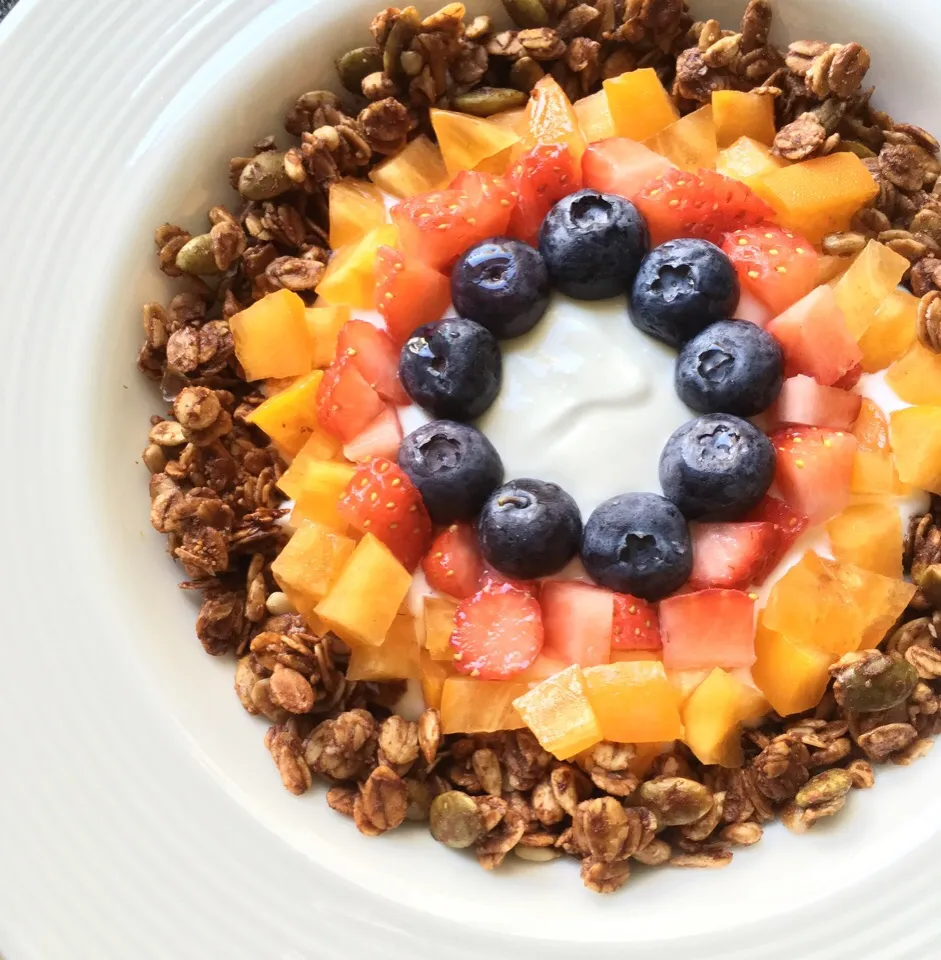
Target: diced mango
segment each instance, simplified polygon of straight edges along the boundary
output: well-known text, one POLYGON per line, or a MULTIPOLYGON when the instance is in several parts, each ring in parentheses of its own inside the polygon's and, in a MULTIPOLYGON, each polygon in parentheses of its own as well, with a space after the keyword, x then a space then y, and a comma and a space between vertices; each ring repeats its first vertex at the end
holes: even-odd
POLYGON ((574 665, 542 682, 515 700, 514 705, 523 720, 546 750, 561 760, 569 759, 603 739, 600 725, 588 699, 584 676, 580 667, 574 665))
POLYGON ((408 613, 400 613, 395 618, 383 643, 379 646, 353 646, 346 673, 347 679, 354 681, 368 681, 377 682, 397 680, 419 679, 421 674, 420 663, 420 648, 417 637, 415 619, 408 613))
POLYGON ((454 616, 458 606, 456 602, 444 597, 433 595, 424 596, 423 614, 424 618, 424 635, 425 647, 432 659, 436 660, 449 661, 453 659, 453 650, 449 641, 454 628, 454 616))
POLYGON ((741 739, 741 725, 744 720, 753 718, 760 700, 757 692, 735 677, 720 668, 715 668, 690 696, 682 710, 682 720, 685 731, 684 740, 701 763, 732 767, 742 766, 743 758, 741 739))
POLYGON ((854 214, 878 194, 878 186, 861 160, 852 153, 840 152, 798 163, 764 175, 762 196, 776 211, 781 225, 806 237, 812 242, 817 242, 829 233, 847 230, 854 214))
POLYGON ((858 343, 875 320, 877 311, 887 298, 896 288, 910 265, 908 260, 878 241, 872 239, 835 286, 834 293, 852 334, 858 343))
POLYGON ((680 738, 683 734, 677 695, 660 662, 631 661, 591 667, 583 670, 588 699, 600 725, 602 735, 605 740, 624 743, 649 743, 680 738))
POLYGON ((646 68, 624 73, 617 77, 605 80, 603 86, 617 136, 644 142, 679 120, 679 114, 669 93, 663 86, 654 69, 646 68))
POLYGON ((891 418, 891 437, 896 467, 900 481, 934 493, 941 493, 941 406, 914 406, 892 413, 891 418))
POLYGON ((517 681, 485 681, 464 677, 450 677, 444 681, 440 707, 442 733, 483 733, 519 729, 525 725, 513 704, 514 700, 528 692, 529 684, 517 681))
POLYGON ((387 547, 372 534, 366 534, 356 547, 337 579, 316 609, 317 616, 342 640, 352 646, 359 645, 377 646, 382 644, 408 592, 412 578, 387 547))
POLYGON ((455 674, 448 663, 432 660, 427 651, 421 651, 420 658, 420 681, 423 699, 426 707, 440 709, 444 685, 447 679, 455 674))
POLYGON ((386 211, 382 194, 378 187, 360 178, 346 178, 332 184, 329 189, 328 201, 329 219, 329 240, 331 248, 335 250, 359 240, 369 232, 386 222, 386 211))
POLYGON ((903 537, 901 519, 897 506, 892 502, 876 502, 852 504, 842 513, 828 521, 826 525, 835 559, 892 578, 901 579, 903 537))
POLYGON ((441 188, 448 179, 447 170, 440 149, 426 136, 420 135, 409 142, 402 151, 370 170, 369 177, 382 191, 400 199, 404 199, 441 188))
POLYGON ((342 249, 335 251, 316 290, 317 294, 332 306, 345 306, 361 309, 373 309, 374 305, 376 251, 381 246, 396 246, 398 233, 394 225, 388 224, 373 229, 358 241, 342 249))
POLYGON ((324 372, 320 370, 315 370, 294 380, 290 386, 271 397, 254 410, 247 419, 261 429, 284 451, 290 456, 297 454, 311 436, 319 430, 317 417, 316 396, 324 372))
POLYGON ((853 433, 857 440, 858 447, 854 462, 851 490, 854 494, 882 496, 903 495, 910 492, 910 487, 899 480, 894 464, 889 439, 889 424, 881 409, 870 399, 863 397, 860 414, 853 427, 853 433))
POLYGON ((577 100, 573 105, 578 122, 587 143, 591 143, 616 136, 613 119, 611 115, 605 90, 601 90, 594 94, 577 100))
POLYGON ((302 617, 311 633, 315 636, 322 636, 327 629, 315 612, 316 606, 319 601, 313 600, 303 593, 282 585, 281 589, 296 612, 302 617))
POLYGON ((818 285, 827 284, 835 287, 843 275, 850 267, 854 258, 825 255, 819 255, 818 260, 818 275, 817 279, 818 285))
POLYGON ((756 662, 752 668, 752 676, 774 710, 783 717, 814 708, 820 701, 829 683, 829 666, 837 658, 827 652, 793 642, 784 635, 769 629, 760 617, 756 638, 756 662))
POLYGON ((645 141, 643 145, 665 157, 681 169, 694 172, 700 169, 715 169, 718 151, 716 139, 716 132, 713 120, 713 108, 708 105, 680 119, 645 141))
POLYGON ((772 171, 787 166, 787 161, 774 155, 768 146, 749 137, 741 137, 733 143, 719 150, 716 161, 716 171, 724 175, 750 184, 752 180, 772 171))
POLYGON ((586 149, 585 137, 581 130, 573 107, 565 93, 553 77, 548 75, 541 78, 532 89, 526 109, 527 129, 522 137, 520 147, 524 152, 539 144, 566 144, 577 165, 586 149))
POLYGON ((277 582, 302 613, 313 608, 326 595, 337 580, 341 571, 353 552, 355 545, 353 540, 317 523, 308 521, 299 525, 293 535, 272 564, 272 574, 277 582))
POLYGON ((528 128, 528 124, 525 107, 522 107, 500 112, 489 117, 490 122, 497 124, 515 133, 521 138, 526 132, 528 128))
POLYGON ((335 358, 339 331, 351 317, 350 306, 317 306, 305 309, 305 317, 312 342, 312 365, 316 368, 325 368, 331 364, 335 358))
POLYGON ((332 461, 305 459, 299 464, 293 464, 278 483, 282 489, 295 499, 295 505, 291 517, 292 524, 296 526, 304 520, 312 520, 340 532, 346 532, 348 525, 338 512, 338 502, 354 474, 355 468, 350 464, 332 461))
POLYGON ((905 354, 890 366, 886 374, 886 382, 901 399, 911 404, 941 406, 941 355, 934 353, 918 342, 914 342, 905 354))
POLYGON ((448 174, 451 178, 461 171, 474 169, 482 162, 514 146, 521 137, 507 126, 468 114, 445 110, 433 109, 429 113, 448 174))
POLYGON ((237 357, 244 370, 247 380, 296 376, 308 373, 312 367, 312 347, 304 316, 304 302, 296 293, 283 289, 266 296, 231 318, 230 325, 237 357))
POLYGON ((707 669, 686 669, 682 670, 667 670, 667 676, 678 698, 679 706, 682 707, 692 694, 710 674, 711 670, 707 669))
POLYGON ((915 595, 916 585, 894 577, 881 577, 867 590, 866 599, 874 612, 864 632, 859 646, 860 650, 870 649, 880 644, 895 625, 915 595))
MULTIPOLYGON (((315 483, 323 477, 317 465, 332 461, 340 451, 340 441, 317 427, 310 435, 302 448, 296 455, 288 468, 278 481, 278 486, 290 499, 296 499, 302 491, 309 478, 315 483)), ((353 468, 339 463, 340 471, 331 471, 329 475, 338 478, 342 476, 351 477, 353 468)))
POLYGON ((763 144, 771 146, 776 134, 774 115, 774 100, 771 96, 727 90, 713 91, 712 98, 713 118, 718 146, 722 148, 729 147, 743 136, 763 144))
MULTIPOLYGON (((871 323, 858 341, 863 354, 863 370, 868 373, 874 373, 884 369, 900 359, 915 344, 918 299, 905 290, 893 290, 877 308, 871 323)), ((941 390, 937 390, 938 396, 941 397, 941 390)))

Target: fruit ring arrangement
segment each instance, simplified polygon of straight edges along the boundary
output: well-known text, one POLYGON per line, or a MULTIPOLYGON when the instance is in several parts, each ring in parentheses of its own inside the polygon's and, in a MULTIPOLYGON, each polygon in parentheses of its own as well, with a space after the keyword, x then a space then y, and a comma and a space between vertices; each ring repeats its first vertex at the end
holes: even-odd
MULTIPOLYGON (((606 775, 605 799, 632 796, 660 818, 652 830, 685 824, 651 785, 679 778, 675 758, 654 781, 639 781, 678 742, 700 768, 733 771, 744 765, 743 732, 769 716, 812 720, 834 677, 847 710, 890 711, 907 701, 919 677, 910 661, 871 653, 897 624, 917 591, 903 576, 902 499, 941 486, 941 409, 925 404, 935 359, 915 342, 916 298, 898 288, 909 262, 875 240, 851 263, 818 253, 821 237, 845 226, 879 189, 864 164, 851 151, 789 164, 769 150, 774 123, 771 97, 730 91, 714 93, 713 105, 679 119, 654 70, 633 70, 573 106, 551 76, 536 83, 527 106, 486 118, 431 109, 437 146, 420 136, 361 180, 339 180, 330 188, 330 261, 312 306, 287 289, 271 293, 229 319, 235 352, 247 381, 263 381, 263 395, 245 415, 290 463, 276 481, 290 501, 289 539, 270 567, 282 595, 313 636, 338 639, 349 650, 348 681, 418 681, 424 701, 420 741, 454 735, 455 760, 470 740, 528 728, 548 762, 589 773, 598 748, 622 751, 606 775), (623 297, 625 322, 676 350, 675 390, 692 414, 659 453, 660 492, 613 494, 586 518, 561 486, 534 477, 505 478, 500 453, 473 423, 500 399, 503 342, 525 336, 544 319, 554 292, 584 302, 623 297), (888 417, 863 388, 885 368, 898 406, 888 417), (404 437, 397 407, 423 410, 429 420, 404 437)), ((454 847, 474 845, 490 867, 503 858, 481 853, 488 808, 505 791, 478 762, 474 751, 473 779, 484 800, 422 784, 435 838, 454 847)), ((330 802, 376 834, 405 819, 374 808, 342 784, 330 802)), ((306 755, 312 768, 327 747, 322 725, 309 735, 306 755)), ((389 742, 380 741, 383 777, 400 783, 389 742)), ((650 832, 647 863, 669 860, 650 832)), ((298 710, 282 689, 275 708, 285 717, 298 710)), ((287 669, 280 660, 269 682, 287 688, 287 669)), ((789 819, 810 826, 799 801, 789 819)), ((840 798, 854 781, 840 770, 840 798)))

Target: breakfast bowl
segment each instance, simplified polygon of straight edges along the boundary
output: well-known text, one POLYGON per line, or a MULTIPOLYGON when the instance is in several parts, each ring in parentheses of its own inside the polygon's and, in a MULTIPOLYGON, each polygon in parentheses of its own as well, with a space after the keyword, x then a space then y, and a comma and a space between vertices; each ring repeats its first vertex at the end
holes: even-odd
MULTIPOLYGON (((306 90, 338 90, 335 58, 368 42, 375 6, 358 0, 337 8, 315 0, 204 0, 199 4, 93 0, 67 11, 50 0, 22 0, 0 29, 7 226, 3 236, 6 427, 7 624, 11 661, 3 686, 5 780, 1 944, 7 957, 229 956, 338 957, 356 951, 384 956, 560 956, 614 948, 635 956, 764 957, 925 956, 937 931, 939 898, 931 881, 940 844, 932 799, 941 784, 937 757, 881 770, 875 790, 854 792, 842 813, 798 838, 777 822, 723 870, 640 869, 617 895, 597 898, 580 884, 576 860, 535 863, 512 857, 491 873, 411 827, 368 838, 323 802, 323 782, 298 799, 282 788, 264 739, 268 724, 246 712, 232 693, 234 660, 205 656, 193 632, 200 606, 192 592, 175 588, 184 575, 148 521, 147 475, 140 453, 150 417, 165 417, 170 402, 137 371, 141 303, 167 303, 177 288, 158 268, 152 245, 153 228, 169 221, 198 234, 208 209, 238 202, 229 183, 230 161, 270 134, 283 138, 283 117, 306 90)), ((936 132, 930 77, 940 13, 926 0, 910 3, 899 17, 876 0, 777 0, 772 38, 781 47, 802 39, 861 44, 870 54, 876 105, 897 119, 936 132)), ((691 12, 736 30, 745 3, 702 1, 691 12)), ((670 429, 644 436, 633 451, 641 473, 655 463, 670 429)), ((494 432, 534 457, 542 451, 504 423, 494 432)), ((507 23, 502 5, 483 1, 466 12, 507 23)), ((602 498, 587 491, 588 510, 602 498)))

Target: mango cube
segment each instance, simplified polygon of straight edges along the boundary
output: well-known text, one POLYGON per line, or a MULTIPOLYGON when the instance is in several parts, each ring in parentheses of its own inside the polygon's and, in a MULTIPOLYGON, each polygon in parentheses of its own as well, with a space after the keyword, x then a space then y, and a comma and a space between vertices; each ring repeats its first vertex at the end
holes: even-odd
POLYGON ((335 250, 359 240, 371 230, 380 226, 386 221, 386 211, 381 191, 374 185, 360 178, 346 178, 330 185, 328 199, 329 221, 329 240, 331 248, 335 250))
POLYGON ((527 130, 522 136, 520 147, 522 151, 527 151, 539 144, 563 144, 567 146, 575 162, 579 163, 586 147, 586 140, 579 126, 573 106, 557 81, 549 74, 539 80, 532 89, 526 109, 527 130))
POLYGON ((297 376, 310 372, 312 365, 312 347, 304 316, 305 302, 294 292, 284 289, 267 295, 230 319, 230 327, 237 357, 244 370, 247 380, 297 376))
POLYGON ((755 642, 757 658, 752 668, 753 679, 774 710, 782 717, 812 709, 821 701, 829 682, 829 667, 837 658, 824 651, 796 643, 783 634, 770 630, 760 617, 755 642))
POLYGON ((871 399, 863 398, 860 412, 852 431, 858 442, 858 448, 854 461, 851 490, 855 494, 882 496, 903 495, 911 489, 900 481, 894 465, 889 437, 889 423, 881 410, 871 399))
POLYGON ((826 523, 835 559, 895 579, 902 579, 902 560, 903 538, 901 518, 895 503, 884 501, 854 504, 826 523))
POLYGON ((573 105, 578 122, 587 143, 591 143, 616 136, 614 122, 610 112, 606 91, 602 90, 594 94, 577 100, 573 105))
POLYGON ((660 662, 642 661, 624 661, 585 669, 584 676, 589 701, 599 722, 603 738, 610 741, 625 743, 649 743, 677 739, 683 735, 677 695, 660 662))
POLYGON ((332 462, 340 450, 340 441, 317 427, 309 436, 303 447, 298 451, 290 465, 278 482, 279 488, 289 497, 296 500, 308 482, 315 484, 325 477, 335 477, 338 481, 341 476, 346 477, 346 483, 352 476, 353 467, 339 463, 323 472, 318 465, 332 462))
POLYGON ((369 173, 369 179, 384 192, 400 199, 405 199, 440 188, 448 178, 447 171, 440 149, 426 136, 420 135, 409 142, 402 151, 373 168, 369 173))
POLYGON ((444 161, 448 175, 452 177, 463 170, 476 169, 480 163, 512 147, 519 142, 520 136, 509 127, 472 115, 447 110, 431 109, 430 117, 444 161))
POLYGON ((715 169, 718 152, 712 107, 708 105, 680 119, 645 141, 644 145, 668 159, 680 169, 694 172, 702 168, 707 169, 715 169))
POLYGON ((420 654, 420 682, 424 703, 427 708, 440 709, 442 700, 444 685, 447 679, 455 674, 449 664, 431 659, 427 652, 423 650, 420 654))
POLYGON ((519 139, 526 133, 528 126, 526 111, 525 106, 503 111, 493 115, 488 118, 490 122, 510 130, 516 134, 519 139))
POLYGON ((914 406, 892 413, 891 418, 891 436, 896 468, 901 482, 935 493, 941 493, 941 406, 914 406))
POLYGON ((282 477, 279 484, 283 490, 295 499, 295 506, 291 518, 292 524, 296 526, 305 520, 313 520, 336 531, 346 532, 348 525, 338 512, 338 502, 355 473, 355 468, 347 463, 303 458, 299 457, 282 477))
POLYGON ((713 91, 712 98, 713 119, 718 146, 724 149, 744 137, 770 146, 775 138, 776 130, 774 115, 774 100, 771 96, 729 90, 713 91))
POLYGON ((313 434, 319 431, 316 404, 316 394, 323 376, 323 371, 315 370, 294 380, 291 385, 267 399, 246 418, 265 432, 278 447, 291 456, 297 454, 313 434))
POLYGON ((878 194, 878 186, 862 161, 852 153, 840 152, 794 164, 766 174, 763 178, 762 196, 777 212, 780 225, 804 236, 816 243, 829 233, 847 230, 853 216, 878 194))
POLYGON ((719 150, 716 159, 716 171, 724 175, 744 182, 760 194, 760 183, 764 175, 788 165, 787 161, 774 155, 767 145, 749 137, 741 137, 733 143, 719 150))
POLYGON ((424 596, 423 616, 424 628, 424 646, 433 660, 449 661, 453 659, 453 650, 449 641, 454 629, 454 618, 458 605, 455 601, 435 595, 424 596))
POLYGON ((408 613, 400 613, 395 618, 383 643, 379 646, 353 646, 346 674, 348 680, 379 682, 420 678, 420 650, 414 617, 408 613))
POLYGON ((316 306, 306 309, 305 318, 312 342, 312 365, 316 368, 327 368, 336 357, 337 342, 340 330, 351 317, 350 306, 316 306))
POLYGON ((326 626, 345 642, 352 646, 362 645, 375 646, 382 644, 408 592, 412 578, 387 547, 372 534, 366 534, 357 546, 326 595, 316 608, 316 612, 326 626))
POLYGON ((277 583, 303 614, 301 607, 311 608, 325 596, 338 578, 341 571, 353 552, 355 545, 353 540, 317 523, 307 521, 299 525, 294 534, 272 564, 272 573, 277 583))
POLYGON ((886 374, 886 382, 900 398, 908 403, 941 406, 941 356, 931 351, 918 342, 914 342, 905 354, 890 366, 886 374))
POLYGON ((877 311, 886 299, 897 287, 910 265, 908 260, 876 240, 871 240, 835 286, 834 293, 854 337, 858 342, 875 320, 877 311))
POLYGON ((679 705, 681 709, 691 695, 710 674, 711 669, 684 669, 682 670, 667 670, 667 676, 677 696, 679 705))
POLYGON ((517 681, 483 681, 465 677, 453 676, 444 681, 440 707, 442 730, 444 734, 461 733, 483 733, 519 729, 525 725, 513 704, 514 700, 528 692, 529 684, 517 681))
MULTIPOLYGON (((858 341, 863 354, 863 368, 866 373, 873 373, 882 370, 899 360, 915 344, 918 299, 905 290, 893 290, 878 307, 869 326, 858 341)), ((936 392, 941 398, 941 389, 936 392)))
POLYGON ((671 97, 652 68, 645 68, 624 73, 617 77, 605 80, 603 86, 617 136, 644 142, 679 120, 679 114, 671 97))
POLYGON ((588 699, 585 679, 580 667, 574 665, 542 682, 515 700, 514 705, 520 716, 544 748, 561 760, 568 759, 596 744, 603 738, 599 722, 588 699))
POLYGON ((373 229, 353 244, 334 252, 321 281, 315 292, 332 306, 346 306, 359 309, 373 309, 374 305, 376 252, 380 246, 396 246, 398 234, 395 226, 388 224, 373 229))

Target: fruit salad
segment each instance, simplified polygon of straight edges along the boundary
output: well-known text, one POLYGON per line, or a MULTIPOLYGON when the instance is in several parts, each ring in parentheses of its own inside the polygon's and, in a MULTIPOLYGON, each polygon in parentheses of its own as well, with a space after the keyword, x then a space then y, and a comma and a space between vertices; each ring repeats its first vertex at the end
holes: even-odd
MULTIPOLYGON (((908 293, 913 267, 894 236, 856 244, 854 226, 874 219, 882 188, 863 149, 839 149, 840 132, 800 153, 794 138, 822 126, 826 104, 859 108, 833 75, 822 94, 818 74, 850 56, 837 44, 813 72, 781 67, 824 106, 787 124, 783 90, 734 59, 767 46, 768 4, 751 0, 740 35, 676 14, 676 82, 632 55, 606 61, 604 78, 541 68, 535 44, 575 32, 588 52, 600 7, 578 6, 561 17, 537 1, 506 6, 520 29, 500 33, 453 3, 424 22, 413 8, 386 10, 372 26, 379 44, 342 57, 339 75, 405 132, 383 140, 372 106, 352 122, 331 93, 305 94, 288 119, 302 143, 281 155, 266 141, 253 160, 232 161, 247 208, 241 219, 214 207, 211 233, 192 238, 167 225, 157 232, 163 269, 195 280, 170 306, 144 308, 148 340, 142 360, 173 398, 172 417, 154 419, 145 461, 151 470, 152 520, 204 599, 196 629, 208 652, 237 654, 236 690, 245 709, 273 722, 265 738, 286 787, 298 795, 325 778, 329 804, 369 836, 424 819, 435 839, 496 868, 511 851, 530 862, 576 856, 588 888, 608 893, 626 882, 630 865, 725 866, 735 845, 752 845, 775 814, 797 833, 841 809, 851 788, 872 785, 872 762, 908 763, 928 750, 937 697, 928 682, 941 674, 930 612, 941 599, 941 534, 927 496, 941 493, 941 417, 938 296, 908 293), (517 43, 509 88, 469 86, 402 115, 397 72, 422 79, 418 39, 447 31, 483 54, 517 43), (706 75, 732 46, 735 82, 693 87, 688 62, 699 55, 706 75), (590 419, 602 441, 564 444, 590 419), (509 471, 528 432, 533 463, 509 471)), ((927 133, 898 129, 928 157, 927 133)), ((650 39, 642 15, 631 29, 650 39)))

